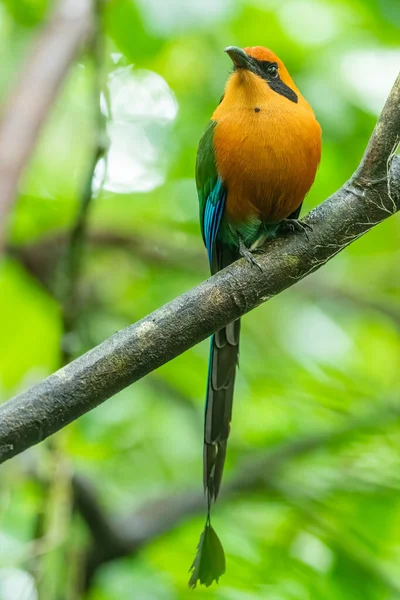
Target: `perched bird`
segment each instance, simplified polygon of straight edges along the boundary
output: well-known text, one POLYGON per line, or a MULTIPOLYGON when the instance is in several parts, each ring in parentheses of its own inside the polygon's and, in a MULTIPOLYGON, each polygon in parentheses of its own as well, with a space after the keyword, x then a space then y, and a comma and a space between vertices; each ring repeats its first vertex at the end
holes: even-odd
MULTIPOLYGON (((312 110, 297 88, 282 61, 270 50, 260 46, 241 48, 230 46, 225 49, 233 63, 233 71, 227 82, 224 95, 214 113, 199 144, 196 168, 196 180, 199 200, 201 228, 212 274, 225 267, 242 256, 257 264, 254 250, 283 231, 307 228, 298 219, 302 203, 314 180, 321 153, 321 130, 312 110)), ((204 485, 208 500, 208 525, 211 502, 216 499, 220 488, 230 428, 236 367, 238 363, 240 324, 238 319, 214 334, 211 339, 204 431, 204 485)), ((197 575, 201 582, 209 584, 215 576, 211 571, 201 579, 201 569, 198 562, 197 575)))

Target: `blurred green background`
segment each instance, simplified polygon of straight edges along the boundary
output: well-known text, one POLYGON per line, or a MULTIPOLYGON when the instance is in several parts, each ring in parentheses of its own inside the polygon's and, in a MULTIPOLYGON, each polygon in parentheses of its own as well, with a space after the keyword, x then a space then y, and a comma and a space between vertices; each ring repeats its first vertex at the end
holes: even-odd
MULTIPOLYGON (((400 598, 400 426, 390 403, 399 402, 400 344, 400 230, 397 218, 391 218, 335 258, 320 271, 243 318, 241 356, 225 480, 237 482, 238 490, 216 505, 213 522, 227 553, 227 572, 217 587, 187 589, 188 571, 205 517, 200 505, 192 502, 202 485, 202 423, 209 342, 202 343, 67 427, 49 443, 43 443, 2 466, 0 484, 0 600, 118 599, 319 600, 394 600, 400 598), (141 546, 114 560, 98 560, 84 591, 88 557, 112 554, 109 538, 100 529, 94 547, 85 511, 74 508, 77 485, 73 473, 94 488, 94 497, 108 517, 140 538, 144 523, 155 525, 155 536, 145 536, 141 546), (286 446, 293 449, 279 467, 269 486, 240 491, 241 472, 267 453, 286 446), (298 456, 291 443, 319 434, 326 436, 298 456), (347 425, 365 417, 364 426, 345 433, 347 425)), ((103 14, 105 53, 102 102, 110 143, 106 174, 104 160, 97 166, 87 245, 73 330, 63 337, 63 312, 54 292, 62 263, 57 260, 64 235, 73 225, 91 159, 95 114, 92 97, 93 63, 85 50, 77 57, 48 120, 23 181, 9 231, 7 255, 0 261, 0 397, 3 401, 45 377, 62 364, 62 348, 72 358, 207 278, 208 268, 199 230, 194 168, 198 140, 221 95, 231 65, 223 50, 227 45, 266 45, 283 59, 300 89, 313 107, 323 129, 323 158, 316 180, 303 208, 307 212, 343 184, 356 168, 400 66, 400 6, 397 0, 110 0, 103 14)), ((51 0, 3 0, 0 4, 0 95, 4 101, 52 6, 51 0)))

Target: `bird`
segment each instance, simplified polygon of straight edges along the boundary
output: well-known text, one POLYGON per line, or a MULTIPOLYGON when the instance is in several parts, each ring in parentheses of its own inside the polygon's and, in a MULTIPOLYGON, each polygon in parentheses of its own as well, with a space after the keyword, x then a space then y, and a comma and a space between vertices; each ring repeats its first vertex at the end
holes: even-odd
MULTIPOLYGON (((252 263, 256 261, 251 251, 261 246, 280 231, 306 228, 298 220, 302 203, 314 180, 321 155, 321 128, 310 106, 298 90, 284 64, 271 50, 260 46, 243 48, 229 46, 225 50, 233 62, 233 71, 228 80, 225 91, 199 143, 196 165, 196 180, 199 202, 201 228, 212 275, 244 255, 252 263)), ((215 500, 219 493, 230 427, 234 385, 239 348, 240 319, 215 333, 211 339, 204 431, 204 486, 211 500, 215 500)))
MULTIPOLYGON (((198 194, 200 223, 203 240, 207 251, 211 274, 223 269, 242 256, 255 266, 260 266, 255 251, 283 232, 298 230, 307 232, 308 225, 299 220, 302 203, 314 180, 321 156, 321 129, 312 109, 298 89, 281 59, 272 51, 262 46, 244 47, 228 46, 225 50, 233 64, 233 69, 227 81, 224 93, 209 122, 199 143, 196 162, 196 185, 198 194)), ((209 530, 211 503, 217 499, 220 489, 231 422, 234 386, 239 354, 240 320, 236 320, 218 331, 211 337, 207 386, 204 429, 203 480, 208 506, 205 534, 209 530)), ((219 575, 204 564, 211 562, 203 560, 203 574, 200 563, 201 537, 197 559, 190 585, 198 579, 207 585, 219 575)), ((224 571, 224 562, 220 561, 220 571, 224 571)))

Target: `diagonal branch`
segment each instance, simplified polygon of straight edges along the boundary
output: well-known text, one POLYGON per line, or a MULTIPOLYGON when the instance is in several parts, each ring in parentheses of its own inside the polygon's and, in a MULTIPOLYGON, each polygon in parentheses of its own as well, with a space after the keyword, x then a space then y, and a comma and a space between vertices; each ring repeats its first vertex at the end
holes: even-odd
POLYGON ((41 129, 71 64, 79 48, 89 34, 92 18, 92 0, 61 0, 55 12, 35 42, 17 82, 3 111, 0 126, 0 253, 3 249, 7 219, 16 195, 19 179, 31 155, 41 129))
POLYGON ((301 234, 293 234, 282 237, 269 244, 259 259, 262 270, 254 267, 242 259, 212 277, 154 312, 135 324, 121 331, 34 387, 9 401, 0 408, 0 463, 46 438, 122 389, 198 343, 223 326, 236 319, 318 269, 346 247, 400 208, 400 160, 392 156, 400 133, 400 75, 394 86, 372 136, 360 167, 353 177, 329 198, 309 214, 306 221, 314 227, 308 238, 301 234))

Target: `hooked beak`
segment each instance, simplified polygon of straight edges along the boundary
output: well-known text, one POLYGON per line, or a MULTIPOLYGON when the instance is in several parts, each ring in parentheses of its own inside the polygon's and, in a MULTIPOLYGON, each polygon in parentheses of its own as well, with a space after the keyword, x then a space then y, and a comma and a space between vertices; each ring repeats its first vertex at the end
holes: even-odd
POLYGON ((228 46, 224 50, 230 57, 236 67, 243 68, 249 68, 250 63, 249 57, 244 50, 238 47, 234 46, 228 46))

